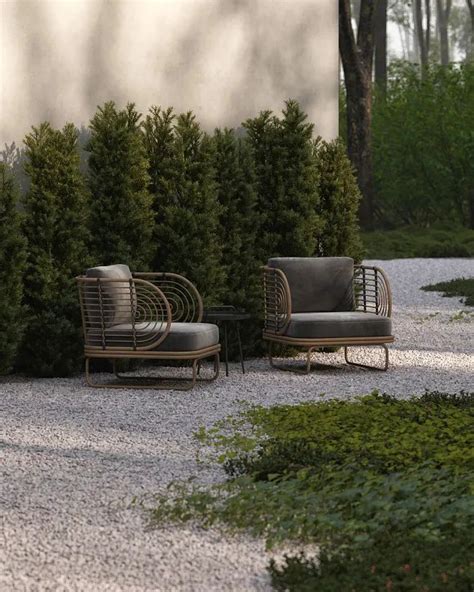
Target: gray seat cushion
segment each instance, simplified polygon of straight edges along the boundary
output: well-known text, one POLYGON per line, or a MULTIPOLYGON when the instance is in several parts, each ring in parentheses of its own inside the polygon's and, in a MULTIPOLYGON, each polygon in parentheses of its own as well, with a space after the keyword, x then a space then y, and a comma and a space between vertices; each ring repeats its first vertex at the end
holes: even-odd
MULTIPOLYGON (((104 319, 106 326, 112 326, 121 323, 127 323, 132 321, 132 306, 135 302, 135 297, 130 290, 130 285, 129 281, 132 277, 129 266, 121 264, 114 264, 116 265, 101 266, 90 268, 86 271, 86 277, 92 278, 111 279, 123 279, 125 282, 109 283, 102 284, 102 290, 104 314, 104 319)), ((98 310, 99 292, 92 286, 88 286, 86 291, 85 306, 89 311, 94 323, 98 310)))
POLYGON ((353 309, 353 279, 354 263, 352 259, 347 257, 323 257, 319 258, 287 257, 270 258, 267 266, 279 269, 284 272, 287 278, 291 292, 292 312, 296 313, 342 311, 349 311, 353 309))
POLYGON ((390 336, 392 328, 390 318, 376 315, 372 313, 368 313, 355 311, 349 312, 297 313, 291 315, 291 321, 285 333, 289 337, 306 339, 358 337, 369 337, 390 336))
MULTIPOLYGON (((170 327, 170 332, 162 343, 158 346, 157 350, 178 352, 185 351, 194 351, 213 346, 219 344, 219 330, 217 325, 208 323, 189 323, 173 322, 170 327)), ((131 323, 113 325, 105 330, 106 345, 114 347, 129 347, 133 346, 132 337, 133 333, 131 323)), ((159 323, 155 328, 154 323, 136 323, 135 328, 138 345, 148 343, 156 336, 157 329, 162 329, 159 323)), ((87 338, 88 345, 101 346, 102 342, 101 332, 97 330, 88 331, 87 338)))

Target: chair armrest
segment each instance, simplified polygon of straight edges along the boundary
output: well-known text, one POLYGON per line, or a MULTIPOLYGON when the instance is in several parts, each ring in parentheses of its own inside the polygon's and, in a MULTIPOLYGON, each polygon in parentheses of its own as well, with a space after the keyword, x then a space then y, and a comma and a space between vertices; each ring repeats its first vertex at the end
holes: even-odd
POLYGON ((360 265, 354 267, 354 297, 355 309, 373 313, 383 316, 390 317, 392 310, 392 296, 389 281, 382 268, 360 265))
POLYGON ((280 334, 284 333, 291 319, 291 294, 289 285, 285 273, 279 269, 263 266, 264 308, 264 331, 268 333, 280 334))
POLYGON ((169 334, 171 323, 171 307, 165 295, 158 287, 147 281, 133 278, 129 280, 105 278, 91 278, 82 276, 75 278, 78 284, 85 343, 87 347, 105 350, 148 350, 156 348, 169 334))
POLYGON ((192 282, 183 276, 178 274, 165 272, 138 272, 132 274, 134 278, 143 279, 153 284, 161 290, 169 302, 171 308, 172 322, 201 322, 203 315, 203 300, 197 289, 192 282))

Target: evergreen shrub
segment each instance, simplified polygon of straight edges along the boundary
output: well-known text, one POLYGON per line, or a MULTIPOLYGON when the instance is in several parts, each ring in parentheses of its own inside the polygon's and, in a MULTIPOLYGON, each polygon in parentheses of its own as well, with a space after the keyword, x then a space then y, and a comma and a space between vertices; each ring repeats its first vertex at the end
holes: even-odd
POLYGON ((53 129, 48 123, 43 123, 25 137, 27 162, 26 171, 30 179, 30 187, 25 199, 25 212, 24 229, 28 242, 28 256, 25 276, 24 301, 27 307, 27 325, 20 355, 20 368, 27 373, 40 376, 64 376, 78 369, 82 354, 81 324, 75 276, 83 272, 89 261, 87 250, 87 226, 88 201, 79 167, 79 156, 77 148, 77 131, 72 124, 67 124, 62 131, 53 129))
POLYGON ((158 108, 153 108, 147 118, 145 124, 146 143, 150 167, 156 221, 155 232, 155 270, 170 271, 184 275, 196 285, 207 305, 220 303, 224 293, 225 277, 219 241, 219 224, 221 212, 217 196, 217 187, 214 177, 212 141, 202 130, 191 112, 174 117, 171 110, 163 111, 158 108))
POLYGON ((92 253, 95 265, 105 265, 119 263, 127 264, 134 271, 145 271, 149 269, 153 252, 152 234, 154 223, 152 207, 152 198, 148 190, 149 179, 148 172, 148 162, 145 149, 143 135, 139 121, 141 116, 136 110, 133 104, 128 104, 125 109, 119 111, 113 102, 107 102, 103 107, 99 107, 90 124, 91 134, 88 146, 89 156, 89 183, 91 195, 91 216, 90 221, 92 253))
POLYGON ((264 111, 256 118, 247 120, 244 125, 247 131, 248 139, 254 153, 257 178, 258 207, 261 223, 258 251, 262 253, 263 263, 271 256, 313 256, 316 249, 316 237, 320 233, 321 221, 317 213, 319 205, 318 172, 315 163, 313 147, 313 124, 306 122, 307 117, 296 101, 288 100, 281 118, 275 116, 269 111, 264 111))
POLYGON ((24 309, 22 305, 23 285, 23 276, 26 259, 26 242, 21 230, 21 217, 18 210, 18 200, 17 191, 11 174, 6 164, 0 162, 0 375, 8 373, 13 368, 24 327, 24 309))
POLYGON ((315 143, 315 156, 317 167, 319 183, 319 202, 318 213, 322 223, 317 240, 316 252, 318 256, 349 256, 360 263, 363 255, 363 248, 359 232, 358 211, 361 195, 354 172, 346 151, 345 145, 339 140, 328 142, 318 139, 315 143))

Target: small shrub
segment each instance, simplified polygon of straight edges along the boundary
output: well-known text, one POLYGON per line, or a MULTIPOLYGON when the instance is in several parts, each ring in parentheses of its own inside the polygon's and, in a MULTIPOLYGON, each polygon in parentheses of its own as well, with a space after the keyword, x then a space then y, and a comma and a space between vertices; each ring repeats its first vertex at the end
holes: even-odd
POLYGON ((474 278, 458 278, 460 279, 455 279, 445 282, 424 286, 420 289, 427 291, 443 292, 443 297, 453 297, 460 296, 464 298, 463 302, 467 306, 474 306, 474 278))

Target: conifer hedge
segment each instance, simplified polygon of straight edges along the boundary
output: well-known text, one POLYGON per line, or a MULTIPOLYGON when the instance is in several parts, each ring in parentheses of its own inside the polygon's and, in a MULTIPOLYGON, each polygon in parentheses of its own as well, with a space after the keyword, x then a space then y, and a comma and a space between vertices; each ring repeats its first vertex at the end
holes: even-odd
POLYGON ((82 177, 79 170, 79 156, 77 148, 77 131, 72 124, 67 124, 62 131, 53 129, 48 123, 43 123, 26 136, 26 172, 30 179, 30 187, 24 202, 25 211, 24 232, 28 240, 28 254, 24 286, 24 302, 27 307, 27 325, 20 354, 20 367, 26 373, 41 376, 65 376, 78 369, 82 351, 81 328, 75 276, 81 273, 88 264, 87 237, 87 219, 88 203, 82 177))
POLYGON ((171 108, 152 107, 143 121, 132 103, 121 110, 111 101, 98 108, 90 123, 90 132, 81 131, 82 142, 78 148, 78 131, 70 123, 60 132, 45 122, 25 137, 25 167, 29 189, 23 200, 24 220, 21 233, 12 183, 3 164, 1 171, 0 222, 0 311, 0 336, 1 372, 6 372, 15 362, 15 353, 25 319, 25 334, 16 362, 18 367, 33 375, 66 375, 79 368, 82 347, 79 313, 74 277, 90 265, 125 263, 133 270, 162 270, 183 274, 198 286, 206 305, 229 304, 248 309, 254 319, 244 327, 244 343, 248 354, 261 352, 260 338, 262 298, 260 268, 271 256, 330 256, 347 255, 361 259, 361 246, 358 234, 357 209, 360 194, 342 143, 313 140, 313 127, 296 101, 289 100, 279 117, 268 110, 245 122, 240 130, 218 129, 210 136, 203 131, 192 112, 176 115, 171 108), (21 280, 25 240, 29 245, 24 277, 23 300, 21 280))
POLYGON ((24 310, 22 305, 23 285, 23 276, 26 257, 26 241, 21 232, 21 220, 17 205, 18 198, 14 181, 6 164, 0 162, 0 375, 8 373, 14 364, 24 327, 24 310))

